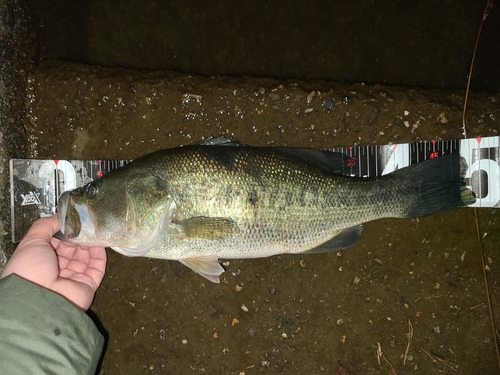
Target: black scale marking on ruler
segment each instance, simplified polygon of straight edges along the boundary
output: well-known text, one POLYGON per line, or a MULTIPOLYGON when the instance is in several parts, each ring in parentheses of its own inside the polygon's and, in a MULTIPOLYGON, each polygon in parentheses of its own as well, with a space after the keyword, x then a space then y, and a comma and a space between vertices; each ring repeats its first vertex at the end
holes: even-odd
MULTIPOLYGON (((500 172, 499 157, 500 137, 488 137, 472 139, 401 144, 345 147, 328 149, 345 155, 342 170, 338 172, 350 177, 376 177, 413 164, 451 153, 460 153, 468 167, 464 180, 465 184, 475 192, 477 201, 471 206, 480 207, 500 207, 500 172)), ((51 216, 56 212, 57 199, 65 190, 71 190, 103 176, 107 173, 130 162, 125 160, 54 160, 12 159, 10 163, 12 226, 12 242, 19 242, 35 218, 51 216), (28 221, 23 215, 28 216, 28 221)))

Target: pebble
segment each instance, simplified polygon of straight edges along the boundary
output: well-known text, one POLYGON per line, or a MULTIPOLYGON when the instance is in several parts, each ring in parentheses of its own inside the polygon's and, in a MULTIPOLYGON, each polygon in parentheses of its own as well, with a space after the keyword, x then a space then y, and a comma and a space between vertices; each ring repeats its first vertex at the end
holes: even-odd
POLYGON ((335 109, 334 99, 333 101, 329 99, 324 99, 322 105, 330 111, 336 110, 335 109))
POLYGON ((309 93, 306 99, 306 100, 308 104, 311 103, 311 102, 315 96, 317 94, 315 93, 317 92, 313 91, 309 93))

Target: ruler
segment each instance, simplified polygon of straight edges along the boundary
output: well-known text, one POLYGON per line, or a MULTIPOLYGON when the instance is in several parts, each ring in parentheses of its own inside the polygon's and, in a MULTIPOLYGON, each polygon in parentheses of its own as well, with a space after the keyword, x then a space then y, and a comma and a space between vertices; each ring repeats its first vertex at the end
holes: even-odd
MULTIPOLYGON (((488 137, 460 140, 424 142, 384 145, 342 147, 328 149, 333 152, 339 152, 347 156, 341 170, 336 172, 353 177, 374 177, 384 175, 416 163, 451 153, 459 153, 469 165, 463 182, 476 194, 476 202, 469 206, 474 207, 500 207, 500 137, 488 137)), ((28 159, 11 159, 10 164, 10 178, 12 225, 12 241, 17 242, 21 240, 33 222, 38 218, 50 216, 56 213, 57 199, 64 191, 73 189, 83 185, 129 163, 132 160, 50 160, 28 159)))

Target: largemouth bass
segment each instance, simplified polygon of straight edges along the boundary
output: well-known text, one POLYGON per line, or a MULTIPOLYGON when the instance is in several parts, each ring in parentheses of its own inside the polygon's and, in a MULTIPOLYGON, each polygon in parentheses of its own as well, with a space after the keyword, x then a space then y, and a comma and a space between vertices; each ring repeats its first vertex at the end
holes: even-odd
POLYGON ((310 253, 338 251, 355 244, 361 236, 361 223, 382 218, 413 218, 459 207, 474 202, 473 193, 463 185, 460 155, 452 154, 422 162, 378 178, 351 178, 335 173, 343 157, 325 150, 239 146, 220 137, 198 145, 158 151, 140 158, 100 179, 72 191, 66 192, 59 199, 58 214, 63 240, 86 245, 110 247, 123 255, 177 260, 213 282, 219 282, 219 275, 224 271, 218 258, 247 258, 266 257, 283 253, 310 253))

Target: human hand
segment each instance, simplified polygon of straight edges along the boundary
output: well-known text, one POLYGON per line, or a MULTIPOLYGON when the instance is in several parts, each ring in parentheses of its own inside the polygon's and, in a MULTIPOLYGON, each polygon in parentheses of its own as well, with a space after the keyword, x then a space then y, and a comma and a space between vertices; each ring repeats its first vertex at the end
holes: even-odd
POLYGON ((52 236, 59 230, 59 224, 56 216, 37 220, 32 226, 25 237, 21 242, 8 262, 0 279, 14 273, 22 278, 54 292, 62 296, 84 311, 88 309, 92 303, 96 291, 104 276, 107 258, 104 247, 89 247, 60 241, 52 236))

